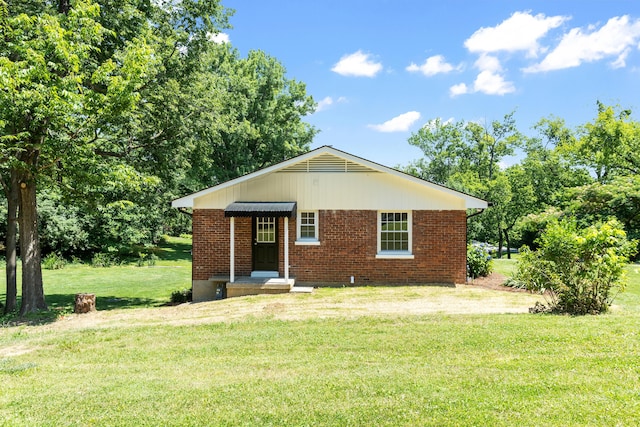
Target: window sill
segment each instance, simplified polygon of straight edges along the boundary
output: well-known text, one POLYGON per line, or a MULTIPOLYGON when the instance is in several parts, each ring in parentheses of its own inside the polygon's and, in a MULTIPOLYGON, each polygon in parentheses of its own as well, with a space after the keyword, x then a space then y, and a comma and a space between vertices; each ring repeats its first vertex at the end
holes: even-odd
POLYGON ((295 245, 302 246, 318 246, 320 245, 320 241, 316 240, 296 240, 295 243, 295 245))
POLYGON ((414 259, 414 255, 409 253, 380 253, 376 254, 376 259, 414 259))

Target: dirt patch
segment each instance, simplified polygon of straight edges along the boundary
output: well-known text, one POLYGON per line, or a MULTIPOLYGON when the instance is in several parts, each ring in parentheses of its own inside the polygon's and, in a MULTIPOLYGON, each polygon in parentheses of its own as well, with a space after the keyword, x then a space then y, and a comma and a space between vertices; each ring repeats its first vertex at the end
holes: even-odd
POLYGON ((468 285, 489 289, 508 292, 519 292, 528 293, 530 292, 524 289, 515 288, 508 286, 503 286, 507 279, 507 277, 501 274, 497 273, 493 273, 488 276, 477 278, 468 283, 468 285))
POLYGON ((34 350, 34 348, 23 345, 14 345, 12 346, 8 346, 0 349, 0 357, 5 358, 13 357, 22 355, 30 352, 34 350))
POLYGON ((311 294, 288 294, 247 296, 200 303, 188 303, 172 306, 118 310, 100 311, 83 314, 71 314, 53 323, 39 326, 25 326, 25 331, 60 330, 141 326, 150 325, 168 325, 177 326, 242 321, 249 318, 271 318, 285 320, 299 320, 342 317, 351 318, 366 316, 395 316, 441 314, 455 315, 460 314, 527 313, 529 307, 533 306, 537 297, 531 294, 503 286, 504 276, 494 274, 489 277, 475 280, 472 284, 458 285, 454 287, 424 286, 389 287, 349 287, 338 289, 318 288, 311 294))

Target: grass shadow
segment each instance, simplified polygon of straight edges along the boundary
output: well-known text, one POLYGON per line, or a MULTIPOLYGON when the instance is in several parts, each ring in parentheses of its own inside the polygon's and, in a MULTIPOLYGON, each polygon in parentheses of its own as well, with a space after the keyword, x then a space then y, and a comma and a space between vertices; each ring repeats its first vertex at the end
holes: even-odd
MULTIPOLYGON (((61 316, 74 312, 75 298, 75 294, 50 294, 46 296, 46 301, 49 308, 48 310, 29 314, 25 316, 20 316, 16 313, 11 313, 0 317, 0 326, 8 327, 26 325, 39 325, 52 323, 58 320, 61 316)), ((120 309, 150 307, 160 307, 168 302, 155 299, 145 298, 137 298, 109 296, 96 296, 96 311, 106 311, 120 309)), ((18 306, 20 306, 20 298, 18 298, 18 306)))
MULTIPOLYGON (((140 298, 109 296, 102 296, 98 295, 96 298, 96 310, 103 311, 118 309, 158 306, 162 305, 165 302, 147 298, 140 298)), ((75 294, 49 294, 46 297, 50 310, 58 310, 73 311, 75 302, 75 294)))
POLYGON ((159 244, 155 253, 161 260, 174 261, 192 261, 192 243, 190 239, 174 238, 159 244))

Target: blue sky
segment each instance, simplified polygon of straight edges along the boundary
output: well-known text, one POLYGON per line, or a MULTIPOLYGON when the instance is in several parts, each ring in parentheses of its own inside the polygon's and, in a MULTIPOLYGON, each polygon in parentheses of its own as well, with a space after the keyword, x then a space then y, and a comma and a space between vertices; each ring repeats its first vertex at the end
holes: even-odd
POLYGON ((552 115, 563 118, 572 129, 596 117, 596 100, 633 109, 636 120, 640 115, 640 4, 637 0, 488 1, 350 0, 223 0, 224 6, 237 10, 231 20, 234 29, 225 30, 221 38, 227 40, 245 56, 249 50, 262 50, 279 60, 287 69, 287 77, 307 83, 307 91, 319 104, 318 111, 305 119, 320 130, 311 148, 328 145, 388 166, 404 165, 420 157, 422 152, 407 143, 409 136, 432 119, 491 122, 514 110, 518 127, 524 134, 533 135, 532 127, 539 119, 552 115))

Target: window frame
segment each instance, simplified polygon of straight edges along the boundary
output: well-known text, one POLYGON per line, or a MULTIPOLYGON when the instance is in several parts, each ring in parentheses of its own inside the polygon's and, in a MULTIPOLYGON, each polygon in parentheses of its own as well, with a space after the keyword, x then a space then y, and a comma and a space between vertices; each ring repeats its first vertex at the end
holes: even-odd
POLYGON ((295 245, 320 245, 319 236, 319 215, 317 210, 298 210, 296 216, 296 238, 295 245), (302 213, 313 214, 314 220, 314 238, 308 237, 301 237, 302 232, 302 213))
POLYGON ((376 259, 415 259, 412 250, 413 245, 412 236, 413 232, 412 211, 402 210, 386 210, 377 212, 377 248, 376 259), (382 250, 382 218, 383 214, 399 214, 407 214, 407 250, 382 250))

